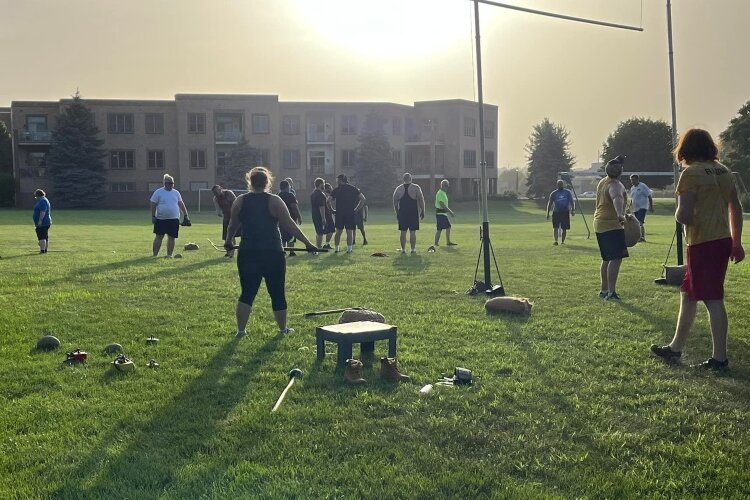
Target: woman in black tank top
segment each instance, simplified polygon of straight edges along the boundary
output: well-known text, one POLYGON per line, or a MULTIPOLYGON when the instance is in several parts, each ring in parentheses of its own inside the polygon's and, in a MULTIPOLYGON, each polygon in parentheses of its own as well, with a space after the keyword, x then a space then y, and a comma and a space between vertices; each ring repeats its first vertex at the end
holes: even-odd
MULTIPOLYGON (((285 275, 286 271, 285 256, 281 240, 279 225, 305 244, 309 249, 316 249, 292 219, 284 202, 277 196, 266 192, 272 183, 271 173, 263 167, 254 167, 246 176, 249 182, 250 191, 238 198, 232 207, 232 213, 227 235, 233 235, 241 226, 242 234, 237 263, 240 280, 241 292, 236 308, 237 328, 237 338, 247 335, 245 330, 253 304, 263 278, 271 299, 274 316, 278 325, 280 334, 285 335, 294 332, 287 325, 287 304, 285 294, 285 275)), ((229 237, 224 246, 232 245, 229 237)))

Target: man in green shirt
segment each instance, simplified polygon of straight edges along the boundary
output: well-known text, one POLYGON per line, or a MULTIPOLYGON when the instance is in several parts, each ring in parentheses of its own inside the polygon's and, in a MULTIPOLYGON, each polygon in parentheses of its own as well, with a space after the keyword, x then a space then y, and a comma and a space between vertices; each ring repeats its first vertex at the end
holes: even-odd
POLYGON ((454 213, 448 206, 448 200, 447 191, 449 187, 449 182, 446 178, 441 181, 440 188, 436 194, 435 202, 437 229, 434 242, 435 246, 439 245, 439 241, 443 228, 446 232, 447 246, 453 246, 458 245, 451 241, 451 223, 449 219, 448 214, 452 217, 456 216, 454 213))

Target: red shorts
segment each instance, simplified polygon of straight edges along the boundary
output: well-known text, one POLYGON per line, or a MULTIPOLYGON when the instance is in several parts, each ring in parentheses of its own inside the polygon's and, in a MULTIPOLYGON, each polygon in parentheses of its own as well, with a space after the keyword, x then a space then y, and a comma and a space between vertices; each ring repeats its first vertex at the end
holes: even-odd
POLYGON ((729 259, 732 248, 732 238, 723 239, 710 241, 695 245, 688 246, 687 257, 687 268, 684 280, 681 286, 681 291, 686 293, 691 301, 720 300, 724 299, 724 282, 729 259))

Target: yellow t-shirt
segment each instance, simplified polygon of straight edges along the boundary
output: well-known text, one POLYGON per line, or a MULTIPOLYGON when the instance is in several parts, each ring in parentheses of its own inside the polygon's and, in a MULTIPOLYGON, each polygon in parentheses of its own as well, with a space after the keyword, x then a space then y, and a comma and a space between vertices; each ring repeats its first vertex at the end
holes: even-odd
POLYGON ((719 162, 696 162, 687 166, 680 176, 676 190, 678 196, 686 192, 695 193, 695 204, 692 224, 685 226, 686 240, 688 245, 694 245, 705 242, 726 238, 731 236, 728 211, 728 207, 733 191, 736 187, 734 178, 730 170, 719 162))
MULTIPOLYGON (((594 216, 594 227, 596 233, 601 233, 613 230, 624 228, 618 219, 614 204, 608 190, 611 183, 620 183, 619 179, 614 179, 609 177, 605 177, 598 183, 596 193, 596 208, 594 216)), ((627 193, 623 186, 623 208, 627 203, 627 193)))

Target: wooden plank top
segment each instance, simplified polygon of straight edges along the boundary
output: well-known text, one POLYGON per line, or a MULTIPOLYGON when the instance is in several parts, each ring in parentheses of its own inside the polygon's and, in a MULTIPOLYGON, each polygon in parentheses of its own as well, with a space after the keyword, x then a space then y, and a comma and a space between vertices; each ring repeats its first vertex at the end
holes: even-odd
POLYGON ((382 332, 388 331, 395 328, 394 326, 382 323, 369 321, 359 321, 347 323, 317 327, 328 332, 343 335, 347 335, 382 332))

